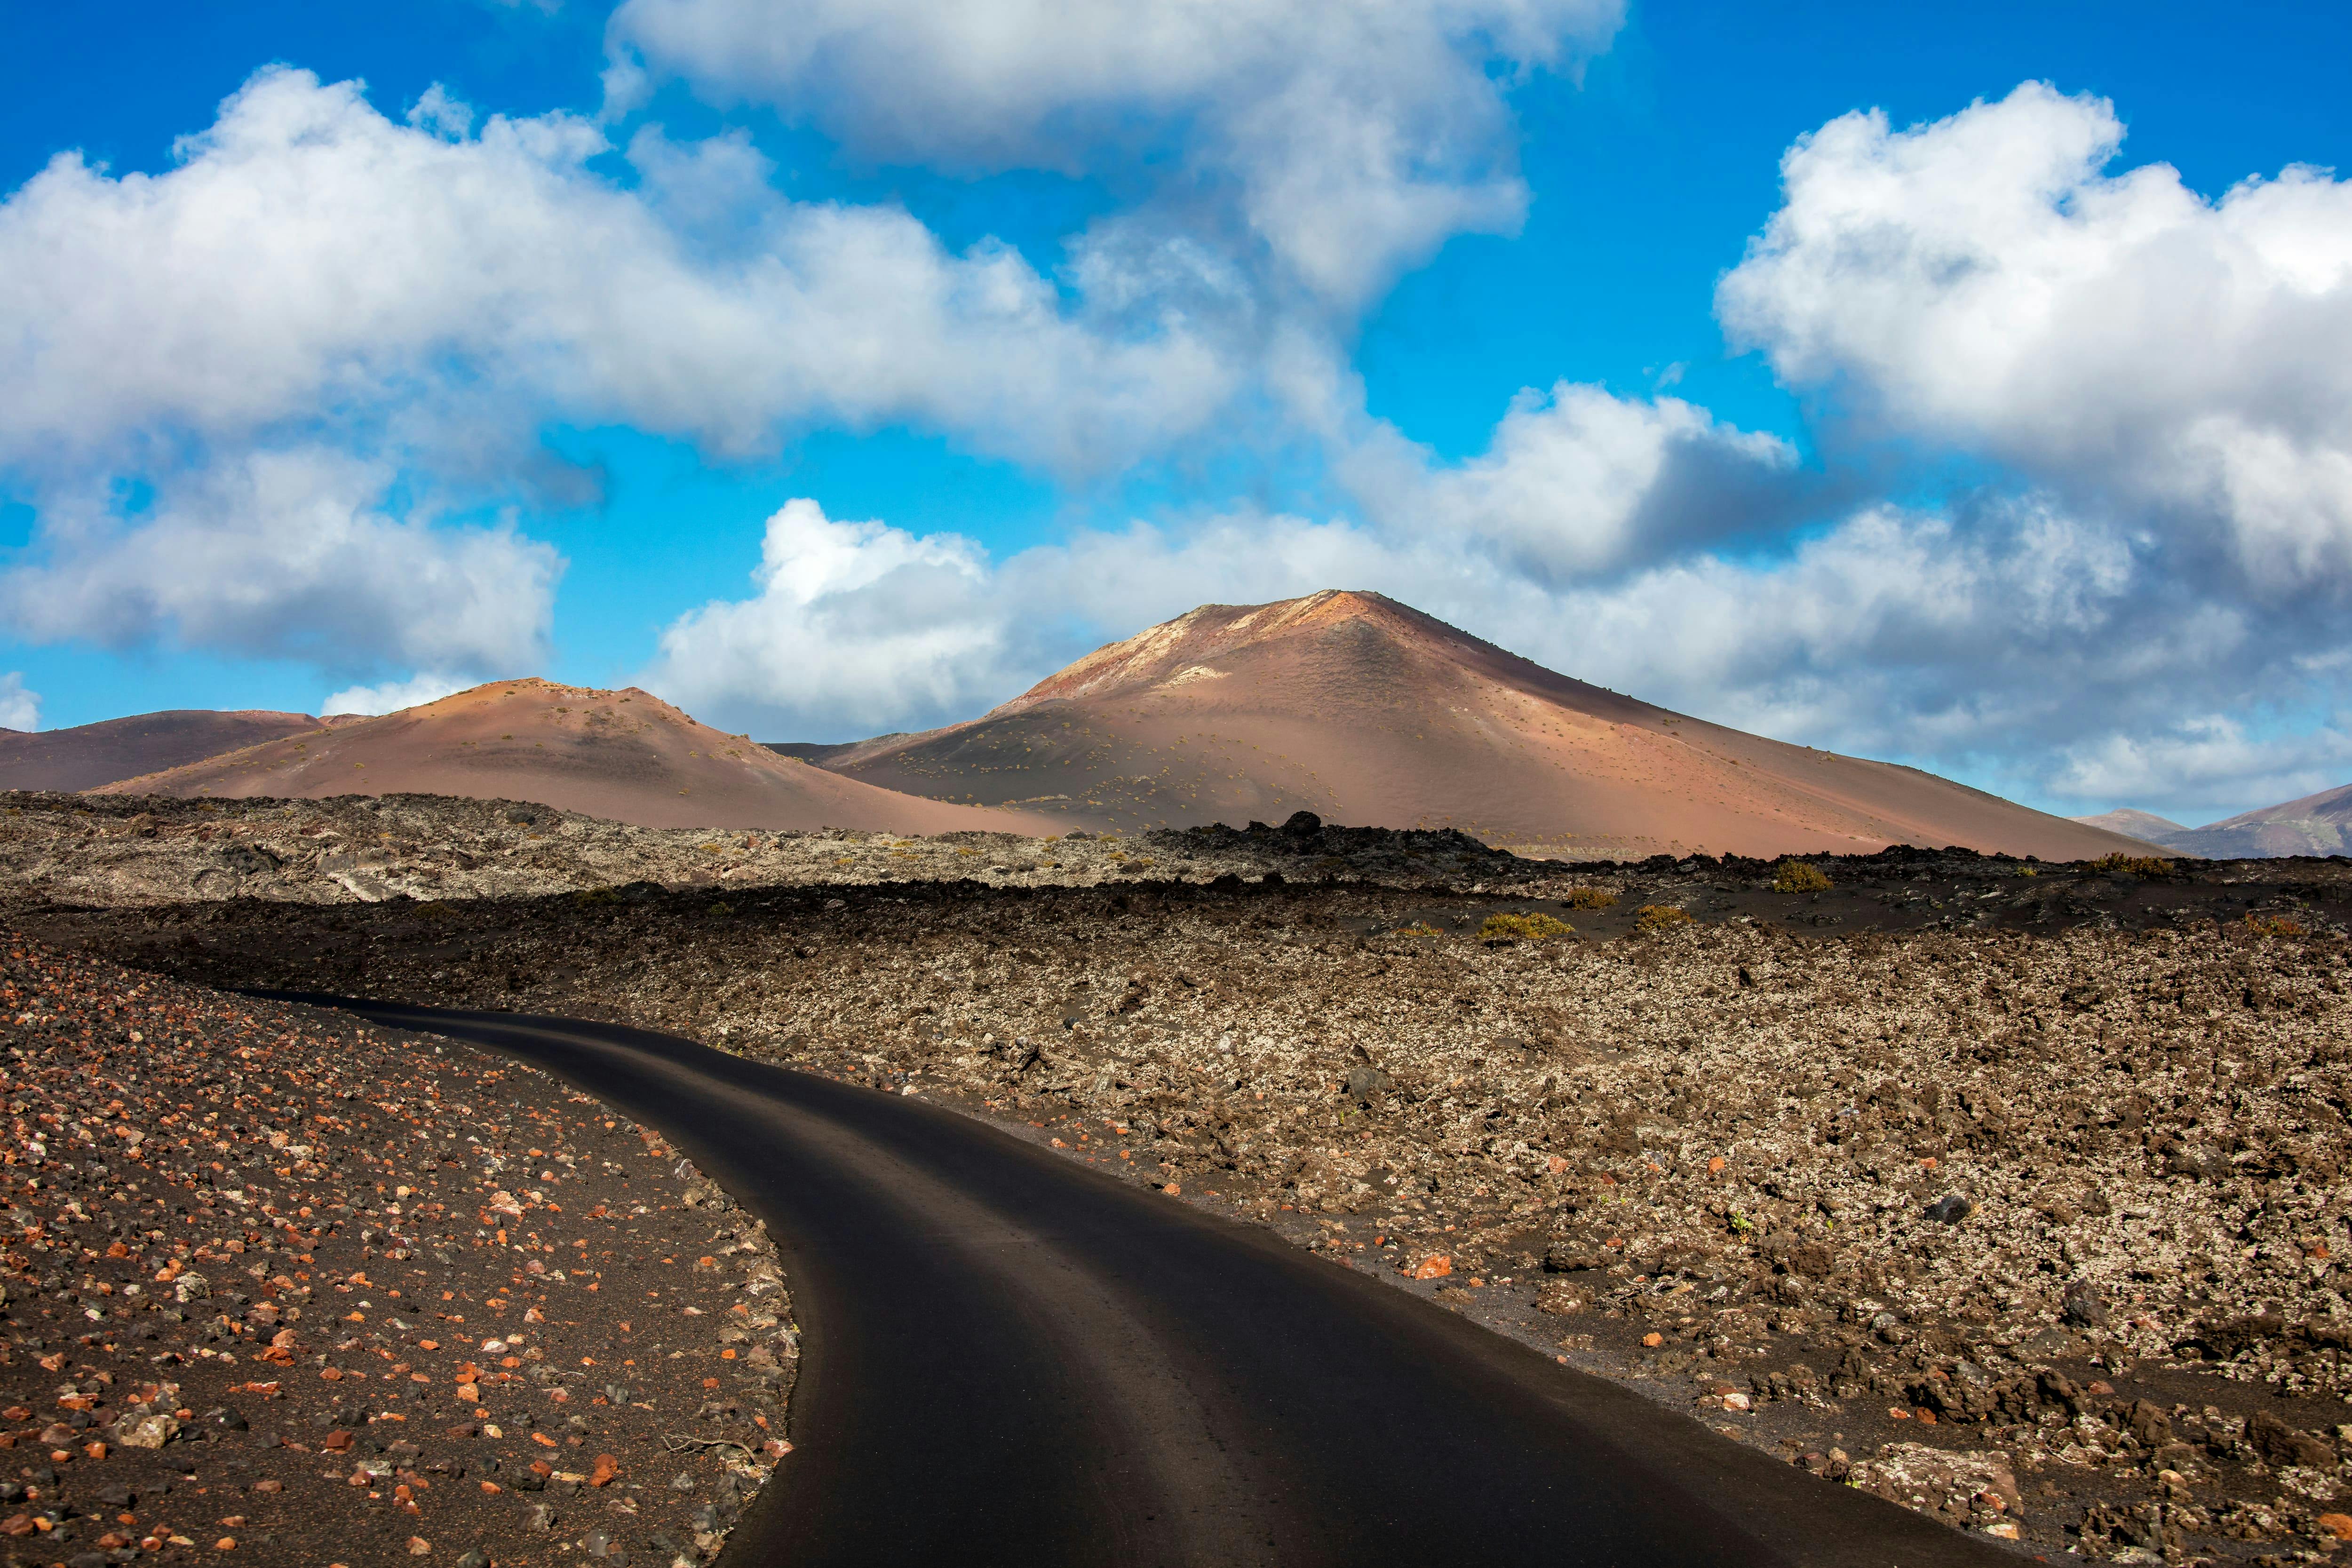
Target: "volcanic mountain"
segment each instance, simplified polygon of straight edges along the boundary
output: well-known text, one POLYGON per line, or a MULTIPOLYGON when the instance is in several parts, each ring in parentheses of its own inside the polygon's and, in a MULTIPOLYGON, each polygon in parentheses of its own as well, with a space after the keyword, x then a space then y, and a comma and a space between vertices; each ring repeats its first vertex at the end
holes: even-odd
POLYGON ((32 732, 0 730, 0 789, 79 791, 132 776, 180 765, 280 737, 322 733, 329 722, 305 714, 261 710, 221 711, 191 710, 162 711, 47 731, 32 732))
POLYGON ((275 739, 207 760, 107 784, 100 794, 320 798, 337 795, 423 793, 530 802, 648 827, 713 827, 803 830, 833 827, 931 834, 964 829, 1036 833, 1058 830, 1049 818, 909 796, 838 775, 709 728, 643 690, 603 691, 523 679, 492 683, 384 717, 342 721, 324 731, 275 739))
POLYGON ((2116 827, 2125 819, 2144 819, 2145 826, 2125 829, 2179 853, 2215 859, 2342 855, 2352 850, 2352 785, 2345 785, 2265 808, 2260 808, 2199 827, 2184 826, 2144 812, 2120 810, 2081 821, 2116 827))
POLYGON ((823 767, 892 790, 1055 814, 1073 825, 1132 828, 1280 819, 1301 808, 1351 826, 1451 826, 1521 853, 1619 858, 1700 850, 1753 855, 1874 851, 1893 843, 1966 847, 2061 860, 2148 849, 2140 841, 2033 811, 1917 770, 1786 744, 1700 721, 1559 675, 1377 594, 1330 592, 1256 606, 1209 605, 1097 651, 980 719, 923 734, 885 737, 814 757, 823 767))

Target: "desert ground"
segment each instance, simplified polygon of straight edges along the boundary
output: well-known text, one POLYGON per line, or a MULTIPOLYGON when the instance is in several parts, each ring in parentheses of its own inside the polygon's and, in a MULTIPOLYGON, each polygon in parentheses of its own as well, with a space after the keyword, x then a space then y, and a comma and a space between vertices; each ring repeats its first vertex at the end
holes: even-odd
POLYGON ((2352 878, 2338 861, 2044 863, 1917 849, 1786 864, 1690 857, 1594 866, 1522 860, 1457 837, 1287 826, 1078 840, 683 836, 513 815, 478 803, 173 803, 20 797, 0 852, 10 922, 28 939, 186 985, 273 987, 634 1021, 742 1054, 924 1095, 1281 1234, 1634 1386, 1805 1468, 2030 1549, 2130 1561, 2316 1561, 2346 1534, 2347 1360, 2347 930, 2352 878), (225 854, 255 861, 243 881, 206 877, 225 854))

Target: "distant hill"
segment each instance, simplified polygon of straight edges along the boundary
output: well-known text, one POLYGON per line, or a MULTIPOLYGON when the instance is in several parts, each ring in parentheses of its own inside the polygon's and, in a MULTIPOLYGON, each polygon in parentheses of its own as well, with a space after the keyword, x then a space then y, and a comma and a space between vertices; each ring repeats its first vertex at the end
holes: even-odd
POLYGON ((81 791, 125 778, 185 764, 267 741, 323 731, 328 723, 310 715, 277 711, 185 710, 154 712, 58 730, 35 732, 0 730, 0 789, 81 791))
POLYGON ((2072 818, 2076 823, 2137 838, 2159 847, 2180 848, 2174 840, 2184 835, 2190 835, 2197 831, 2154 814, 2129 808, 2121 808, 2099 815, 2072 818))
POLYGON ((2130 817, 2162 826, 2164 834, 2147 831, 2137 834, 2180 853, 2218 859, 2352 854, 2352 785, 2346 784, 2293 801, 2242 814, 2199 828, 2185 827, 2146 813, 2125 810, 2079 821, 2112 826, 2116 818, 2130 817))
POLYGON ((914 797, 847 778, 709 728, 643 690, 603 691, 524 679, 492 683, 381 718, 339 721, 333 728, 263 742, 224 755, 108 784, 98 794, 322 798, 335 795, 419 793, 532 802, 643 826, 810 830, 831 827, 932 834, 962 829, 1037 833, 1055 830, 1046 818, 914 797))
POLYGON ((1452 827, 1522 853, 1629 858, 1661 852, 1871 852, 1893 843, 1957 845, 2062 860, 2147 848, 2137 839, 2046 815, 1911 768, 1812 751, 1689 718, 1553 672, 1377 594, 1329 592, 1255 606, 1209 605, 1095 652, 980 719, 922 734, 883 737, 822 756, 825 768, 889 789, 976 804, 1011 805, 1080 825, 1129 828, 1279 819, 1303 808, 1343 825, 1452 827))

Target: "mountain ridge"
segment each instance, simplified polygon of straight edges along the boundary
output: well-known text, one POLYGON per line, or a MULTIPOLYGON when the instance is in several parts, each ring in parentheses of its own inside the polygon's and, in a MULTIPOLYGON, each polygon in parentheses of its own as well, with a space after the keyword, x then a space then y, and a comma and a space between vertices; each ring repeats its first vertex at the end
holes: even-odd
POLYGON ((260 742, 182 766, 108 783, 93 794, 323 798, 353 795, 426 794, 529 802, 641 826, 738 828, 786 831, 839 828, 933 834, 959 830, 1050 832, 1045 820, 894 794, 771 752, 742 737, 719 732, 647 692, 576 688, 534 678, 492 682, 402 711, 260 742))
POLYGON ((1716 725, 1559 673, 1375 592, 1331 590, 1261 605, 1206 605, 1097 649, 979 718, 929 731, 853 743, 821 759, 825 768, 902 792, 1013 806, 1125 829, 1279 817, 1302 809, 1352 825, 1399 827, 1455 826, 1520 852, 1614 859, 1702 849, 1746 854, 1874 851, 1893 843, 1950 844, 2062 859, 2147 851, 2147 843, 2045 815, 1911 767, 1814 751, 1716 725))
POLYGON ((2199 827, 2190 827, 2146 813, 2125 808, 2076 821, 2104 825, 2124 818, 2146 819, 2150 830, 2141 835, 2177 853, 2215 859, 2231 859, 2340 855, 2352 848, 2352 784, 2346 784, 2273 805, 2252 810, 2199 827))

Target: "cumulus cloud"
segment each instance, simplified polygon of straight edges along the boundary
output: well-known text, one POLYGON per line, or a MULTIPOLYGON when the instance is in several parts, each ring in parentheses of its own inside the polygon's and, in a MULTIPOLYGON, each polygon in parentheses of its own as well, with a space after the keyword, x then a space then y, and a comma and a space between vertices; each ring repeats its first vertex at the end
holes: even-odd
POLYGON ((425 671, 404 679, 387 681, 371 686, 354 686, 333 692, 326 698, 320 710, 320 714, 383 715, 429 703, 481 683, 472 677, 425 671))
POLYGON ((2161 163, 2108 174, 2125 132, 2109 103, 2028 82, 2002 100, 1899 132, 1878 111, 1845 115, 1797 142, 1784 159, 1785 202, 1718 291, 1719 313, 1737 340, 1761 349, 1786 381, 1825 390, 1834 405, 1888 433, 1995 459, 2082 508, 2126 517, 2169 540, 2189 571, 2198 556, 2242 574, 2251 589, 2273 596, 2352 585, 2352 186, 2305 166, 2247 181, 2208 201, 2161 163))
POLYGON ((1160 194, 1196 237, 1229 222, 1225 243, 1262 247, 1312 297, 1353 309, 1454 233, 1511 231, 1526 208, 1506 90, 1511 81, 1538 68, 1568 67, 1608 43, 1622 20, 1622 0, 1380 0, 1338 7, 1299 0, 1098 0, 1080 6, 1034 0, 625 0, 611 21, 608 92, 614 105, 635 104, 661 76, 683 76, 710 98, 761 101, 821 127, 868 159, 982 170, 1043 168, 1074 174, 1109 174, 1124 187, 1167 171, 1160 194))
POLYGON ((649 188, 626 189, 589 166, 612 149, 595 126, 566 115, 489 120, 476 135, 442 99, 404 125, 376 112, 357 88, 281 68, 256 76, 164 174, 114 177, 65 153, 0 205, 0 267, 12 281, 0 305, 0 458, 21 465, 147 451, 175 437, 215 443, 320 421, 450 451, 484 424, 527 437, 549 419, 625 423, 733 451, 764 448, 793 426, 915 421, 1007 457, 1083 470, 1112 464, 1206 414, 1226 391, 1216 357, 1173 322, 1144 338, 1103 337, 1064 311, 1055 287, 1006 247, 987 242, 955 255, 903 209, 788 202, 755 175, 761 167, 740 140, 680 149, 650 133, 631 143, 649 188), (685 242, 667 215, 707 206, 722 189, 742 245, 715 258, 685 242))
POLYGON ((455 508, 592 500, 594 480, 548 458, 539 435, 549 423, 615 424, 690 438, 721 456, 767 451, 797 428, 912 422, 982 449, 1074 475, 1111 469, 1211 416, 1233 385, 1225 363, 1172 316, 1100 328, 1009 248, 988 241, 954 254, 901 208, 789 202, 740 135, 685 145, 643 129, 626 150, 642 177, 626 186, 593 166, 613 150, 597 126, 564 114, 484 122, 436 88, 400 123, 373 109, 357 86, 274 68, 250 80, 163 174, 118 176, 63 153, 0 206, 0 479, 37 509, 35 561, 0 577, 21 634, 128 645, 159 636, 226 651, 312 658, 328 668, 517 668, 541 654, 556 558, 510 528, 451 529, 434 520, 455 508), (119 497, 152 493, 152 509, 120 516, 119 497), (395 487, 408 497, 397 517, 377 502, 395 487))
POLYGON ((110 493, 54 492, 44 512, 38 557, 0 575, 0 606, 16 636, 36 641, 80 640, 129 648, 159 640, 256 657, 305 659, 328 669, 358 670, 381 662, 527 670, 543 658, 561 561, 555 551, 505 526, 446 527, 420 515, 397 516, 383 504, 394 476, 386 468, 314 447, 253 453, 204 468, 128 515, 110 493))
POLYGON ((795 498, 767 520, 752 598, 713 602, 681 617, 665 632, 648 687, 693 711, 783 719, 798 730, 957 716, 1002 670, 1004 626, 975 612, 990 585, 986 558, 974 542, 950 533, 919 538, 877 521, 832 521, 814 500, 795 498))
POLYGON ((2195 825, 2252 806, 2279 804, 2340 785, 2352 772, 2352 740, 2340 715, 2302 732, 2261 734, 2234 716, 2213 713, 2148 732, 2107 734, 2062 750, 2049 781, 2053 793, 2081 800, 2163 801, 2173 808, 2165 814, 2195 825))
POLYGON ((0 728, 22 731, 37 731, 39 727, 40 697, 26 688, 21 672, 0 673, 0 728))
POLYGON ((1547 394, 1527 388, 1510 405, 1483 455, 1458 465, 1442 466, 1391 430, 1379 428, 1343 460, 1339 471, 1371 517, 1390 531, 1465 537, 1491 547, 1499 568, 1553 588, 1661 559, 1731 536, 1759 534, 1790 522, 1819 490, 1799 472, 1794 448, 1772 435, 1738 431, 1680 399, 1632 400, 1596 386, 1562 382, 1547 394))

